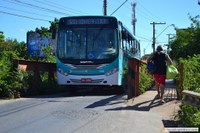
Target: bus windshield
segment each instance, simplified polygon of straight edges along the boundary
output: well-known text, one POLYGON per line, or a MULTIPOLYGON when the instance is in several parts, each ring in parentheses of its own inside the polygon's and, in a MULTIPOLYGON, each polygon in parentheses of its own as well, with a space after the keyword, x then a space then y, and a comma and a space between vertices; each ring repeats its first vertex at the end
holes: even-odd
POLYGON ((98 60, 112 58, 116 57, 117 53, 117 30, 112 28, 104 28, 100 27, 96 28, 90 27, 80 27, 82 28, 75 27, 77 28, 72 27, 68 28, 63 28, 59 30, 58 38, 57 55, 59 59, 64 60, 71 60, 75 59, 82 60, 98 60))

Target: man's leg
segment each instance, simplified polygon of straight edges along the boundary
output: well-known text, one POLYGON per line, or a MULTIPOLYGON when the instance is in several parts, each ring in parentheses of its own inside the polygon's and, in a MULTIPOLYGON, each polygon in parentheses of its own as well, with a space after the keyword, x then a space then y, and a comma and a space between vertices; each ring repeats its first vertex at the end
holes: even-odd
POLYGON ((166 75, 160 75, 160 82, 161 96, 161 103, 164 103, 165 102, 163 98, 165 86, 166 75))
POLYGON ((163 104, 164 102, 163 98, 164 92, 165 85, 164 87, 164 85, 160 85, 161 95, 160 100, 163 104))
POLYGON ((162 97, 160 95, 160 86, 158 80, 159 82, 159 78, 158 75, 155 74, 154 76, 155 84, 156 89, 158 93, 157 97, 158 95, 158 98, 162 97))
POLYGON ((160 88, 159 83, 156 83, 156 87, 158 94, 158 98, 162 97, 161 96, 160 93, 160 88))

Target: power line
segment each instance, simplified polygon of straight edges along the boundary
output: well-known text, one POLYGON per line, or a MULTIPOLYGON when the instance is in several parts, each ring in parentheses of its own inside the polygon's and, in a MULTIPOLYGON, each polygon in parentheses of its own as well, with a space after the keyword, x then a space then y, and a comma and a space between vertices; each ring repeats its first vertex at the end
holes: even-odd
MULTIPOLYGON (((17 3, 16 2, 11 0, 12 1, 6 0, 1 0, 3 1, 17 5, 18 5, 22 6, 27 7, 27 6, 23 4, 17 3)), ((29 7, 32 8, 34 7, 29 7)))
MULTIPOLYGON (((156 18, 160 20, 160 19, 151 13, 149 13, 151 12, 147 9, 141 4, 135 0, 137 4, 138 3, 140 4, 138 5, 144 9, 144 10, 139 9, 141 8, 137 8, 137 11, 136 15, 139 14, 141 14, 139 15, 144 17, 142 18, 146 18, 145 19, 150 21, 154 21, 155 19, 156 18), (146 10, 147 13, 143 12, 146 10)), ((125 5, 125 6, 131 10, 132 10, 129 6, 125 5)), ((128 3, 131 5, 131 2, 128 3)))
MULTIPOLYGON (((40 1, 38 0, 34 0, 34 1, 39 3, 42 4, 40 3, 47 5, 51 7, 58 8, 60 9, 61 8, 57 6, 49 3, 49 2, 40 1)), ((66 11, 69 11, 67 10, 63 9, 66 11)))
POLYGON ((148 39, 144 37, 136 35, 137 38, 139 38, 143 39, 143 42, 145 40, 149 42, 153 41, 151 40, 153 39, 148 39))
POLYGON ((21 10, 8 7, 0 6, 0 8, 2 8, 6 9, 20 12, 30 14, 32 14, 45 17, 53 17, 53 18, 55 17, 47 15, 39 14, 35 13, 21 10))
POLYGON ((66 15, 70 15, 59 11, 58 11, 47 8, 46 8, 32 4, 20 1, 21 0, 11 0, 21 4, 26 5, 30 7, 33 7, 37 9, 41 9, 41 10, 54 13, 59 14, 66 15))
POLYGON ((0 11, 0 13, 14 16, 25 18, 29 19, 34 20, 46 21, 49 22, 50 20, 43 19, 31 17, 23 15, 11 13, 2 11, 0 11))
POLYGON ((117 9, 110 14, 111 17, 119 8, 120 8, 129 0, 125 0, 117 9))
POLYGON ((47 0, 43 0, 54 5, 59 6, 57 7, 62 7, 64 9, 68 8, 68 9, 73 11, 74 12, 82 14, 89 14, 78 10, 76 10, 72 8, 64 6, 55 2, 54 2, 47 0))
POLYGON ((173 26, 175 29, 175 25, 174 24, 170 24, 172 25, 169 25, 163 30, 162 31, 159 35, 156 36, 156 40, 168 27, 173 26))
MULTIPOLYGON (((144 10, 141 11, 146 11, 149 14, 148 16, 151 17, 152 20, 155 20, 155 18, 158 19, 160 22, 162 19, 159 18, 159 17, 156 16, 152 12, 146 8, 140 2, 137 2, 144 10), (149 16, 149 15, 151 15, 151 16, 149 16), (151 17, 152 16, 152 17, 151 17)), ((146 14, 146 13, 145 14, 146 14)))
MULTIPOLYGON (((44 0, 46 1, 42 0, 44 1, 34 0, 35 2, 42 3, 51 7, 53 7, 57 9, 58 9, 72 13, 77 14, 83 13, 83 12, 72 9, 73 8, 69 9, 68 7, 60 5, 56 3, 50 1, 44 0), (73 11, 70 11, 71 10, 73 11)), ((84 14, 86 14, 85 12, 84 14)))

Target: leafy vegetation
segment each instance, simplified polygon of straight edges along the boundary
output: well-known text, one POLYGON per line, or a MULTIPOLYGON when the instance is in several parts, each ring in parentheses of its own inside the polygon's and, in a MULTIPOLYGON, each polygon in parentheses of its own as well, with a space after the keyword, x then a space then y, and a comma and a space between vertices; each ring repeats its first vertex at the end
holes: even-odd
POLYGON ((183 104, 180 106, 181 110, 179 112, 179 117, 181 124, 182 124, 186 127, 200 127, 200 109, 199 107, 187 104, 183 104))
MULTIPOLYGON (((16 70, 13 65, 13 60, 16 59, 20 59, 33 60, 47 62, 55 62, 55 57, 53 54, 50 46, 43 49, 43 53, 44 52, 46 56, 44 58, 32 57, 27 55, 27 48, 25 43, 23 42, 18 43, 16 39, 5 39, 5 37, 3 33, 1 33, 0 36, 0 88, 0 97, 12 98, 15 97, 20 97, 20 94, 41 94, 47 91, 47 86, 48 88, 49 86, 48 91, 55 91, 56 86, 56 82, 48 82, 48 74, 44 72, 40 74, 41 78, 40 82, 39 82, 38 86, 33 86, 37 88, 33 88, 32 83, 33 76, 33 72, 28 72, 21 70, 18 69, 16 70)), ((52 22, 49 23, 51 24, 50 28, 46 28, 42 27, 40 29, 36 27, 35 31, 45 37, 47 37, 51 36, 50 31, 55 30, 57 30, 57 23, 58 19, 56 19, 52 22)))
POLYGON ((183 85, 185 90, 189 90, 193 91, 198 92, 200 93, 200 54, 196 55, 192 56, 194 57, 189 57, 185 59, 181 58, 180 61, 184 66, 184 78, 183 76, 184 80, 183 85))
MULTIPOLYGON (((177 34, 176 39, 172 42, 171 46, 172 50, 170 54, 170 56, 179 61, 178 63, 183 65, 184 69, 183 78, 184 79, 183 84, 183 88, 180 87, 181 91, 180 92, 184 89, 192 91, 199 92, 200 94, 200 38, 200 21, 198 20, 199 16, 195 16, 197 17, 189 17, 192 22, 191 27, 184 29, 177 30, 177 34)), ((200 127, 200 107, 183 103, 180 107, 181 110, 179 111, 178 116, 180 120, 181 124, 183 124, 183 126, 192 127, 200 127)))
POLYGON ((177 29, 176 32, 176 38, 171 44, 172 51, 170 53, 170 57, 172 57, 174 59, 179 60, 179 58, 187 58, 188 56, 192 56, 200 53, 200 21, 198 20, 199 16, 193 17, 195 18, 190 17, 190 19, 192 22, 191 27, 190 27, 186 29, 177 29))
POLYGON ((18 49, 23 47, 24 46, 23 42, 22 44, 16 42, 16 40, 6 40, 5 42, 3 41, 0 42, 0 50, 2 51, 0 54, 0 91, 0 97, 11 97, 9 98, 15 97, 19 97, 19 90, 23 88, 23 85, 21 81, 20 82, 20 77, 21 75, 16 71, 14 71, 13 66, 13 59, 19 57, 23 52, 22 50, 20 55, 17 51, 18 49))
MULTIPOLYGON (((183 76, 184 81, 183 84, 184 90, 188 90, 200 93, 200 54, 196 55, 192 56, 194 57, 190 57, 183 59, 182 57, 180 60, 180 64, 181 62, 184 66, 184 78, 183 76)), ((181 109, 178 114, 180 121, 184 126, 191 127, 200 127, 200 107, 183 103, 180 107, 181 109)))
POLYGON ((139 79, 140 83, 139 84, 140 88, 139 86, 140 90, 140 94, 144 93, 146 91, 150 88, 152 87, 153 83, 153 79, 152 75, 151 75, 146 72, 146 64, 142 64, 141 62, 140 73, 140 81, 139 79))
MULTIPOLYGON (((48 72, 40 72, 40 74, 37 79, 37 83, 39 84, 35 85, 33 82, 34 77, 35 79, 33 72, 29 72, 21 71, 23 74, 23 82, 25 87, 26 85, 28 89, 24 90, 26 95, 30 95, 45 94, 53 93, 57 91, 59 91, 58 86, 56 80, 50 81, 49 82, 48 76, 48 72)), ((45 47, 41 50, 43 51, 45 56, 44 57, 40 57, 30 56, 26 59, 30 60, 33 60, 43 62, 48 62, 55 63, 56 61, 56 59, 54 54, 52 51, 52 47, 50 46, 46 46, 48 47, 45 47)), ((36 32, 39 33, 41 37, 48 37, 52 36, 52 33, 53 31, 56 32, 58 27, 58 19, 54 19, 54 21, 50 22, 50 28, 40 27, 42 28, 37 28, 32 32, 36 32)), ((31 32, 30 30, 29 32, 31 32)))

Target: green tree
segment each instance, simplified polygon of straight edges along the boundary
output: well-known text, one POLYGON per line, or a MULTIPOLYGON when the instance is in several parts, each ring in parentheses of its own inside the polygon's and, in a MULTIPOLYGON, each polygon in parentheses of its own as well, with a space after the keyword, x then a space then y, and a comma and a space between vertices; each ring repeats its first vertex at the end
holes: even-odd
POLYGON ((52 38, 55 38, 56 34, 58 30, 58 21, 60 21, 56 18, 55 17, 54 21, 50 21, 50 25, 51 23, 50 28, 51 29, 49 29, 52 34, 52 38))
POLYGON ((40 28, 36 28, 35 31, 35 32, 39 33, 41 37, 50 37, 51 35, 50 30, 49 32, 49 28, 41 27, 40 28))
POLYGON ((0 42, 3 42, 5 38, 4 33, 0 31, 0 42))
POLYGON ((190 17, 191 22, 191 27, 190 27, 186 29, 177 29, 176 39, 172 42, 171 46, 172 50, 170 53, 170 56, 174 59, 179 59, 180 57, 183 58, 187 58, 189 56, 193 56, 195 54, 200 54, 200 21, 198 20, 199 16, 195 16, 197 17, 190 17))
POLYGON ((41 37, 48 37, 52 36, 52 34, 57 32, 58 28, 58 21, 60 21, 56 18, 55 17, 54 21, 49 21, 50 25, 50 27, 46 28, 47 27, 42 27, 38 28, 38 27, 34 30, 36 31, 27 31, 30 32, 35 32, 39 33, 41 37))
POLYGON ((1 49, 0 56, 0 97, 19 97, 18 92, 22 87, 22 84, 20 80, 20 74, 16 71, 14 71, 13 66, 13 59, 18 58, 17 51, 20 53, 17 48, 20 44, 15 40, 7 39, 7 40, 0 42, 0 51, 1 49))

